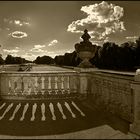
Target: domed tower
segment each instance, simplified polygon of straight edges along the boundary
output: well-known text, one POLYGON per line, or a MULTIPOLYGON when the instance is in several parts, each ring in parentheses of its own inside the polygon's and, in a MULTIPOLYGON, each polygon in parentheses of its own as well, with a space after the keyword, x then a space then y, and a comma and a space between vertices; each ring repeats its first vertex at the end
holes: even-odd
POLYGON ((78 57, 83 60, 78 66, 79 67, 85 68, 94 67, 89 61, 90 59, 94 57, 97 49, 97 46, 92 44, 89 40, 91 37, 88 33, 88 30, 86 29, 85 28, 84 33, 81 37, 83 40, 82 42, 78 43, 75 44, 75 50, 77 54, 78 57))

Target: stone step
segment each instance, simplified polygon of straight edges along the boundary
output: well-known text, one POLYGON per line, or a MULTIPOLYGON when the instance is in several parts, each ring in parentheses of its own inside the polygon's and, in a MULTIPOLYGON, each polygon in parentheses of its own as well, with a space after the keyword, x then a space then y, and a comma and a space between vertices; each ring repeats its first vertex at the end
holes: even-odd
POLYGON ((129 135, 134 138, 136 139, 140 139, 140 136, 131 132, 128 132, 128 136, 129 135))
POLYGON ((118 133, 117 134, 110 137, 108 138, 111 139, 136 139, 130 135, 122 133, 123 132, 120 132, 118 133))
POLYGON ((126 135, 121 132, 117 130, 112 129, 111 127, 107 125, 102 125, 104 126, 100 126, 95 128, 85 130, 72 133, 70 133, 58 135, 41 136, 25 136, 27 137, 22 136, 18 137, 20 136, 1 136, 0 138, 4 138, 15 139, 21 138, 20 139, 24 138, 22 139, 31 139, 29 138, 34 139, 134 139, 128 135, 126 135))
POLYGON ((109 126, 107 125, 102 125, 104 126, 100 126, 95 128, 85 130, 72 133, 64 134, 60 136, 59 135, 51 136, 48 138, 53 138, 53 137, 57 139, 60 139, 58 138, 63 139, 105 139, 119 133, 119 132, 113 129, 109 126))
POLYGON ((14 136, 0 135, 0 139, 136 139, 130 135, 126 134, 123 133, 117 130, 115 130, 109 126, 107 125, 101 125, 103 126, 98 126, 98 127, 85 130, 75 132, 71 133, 62 134, 58 135, 54 135, 40 136, 14 136))

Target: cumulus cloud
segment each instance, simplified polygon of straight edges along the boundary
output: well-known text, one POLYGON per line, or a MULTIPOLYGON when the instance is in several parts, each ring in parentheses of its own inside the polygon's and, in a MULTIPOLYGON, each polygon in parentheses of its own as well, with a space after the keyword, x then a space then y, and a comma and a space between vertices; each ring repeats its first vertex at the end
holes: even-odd
POLYGON ((14 22, 17 26, 18 25, 22 26, 22 24, 19 20, 15 20, 14 22))
POLYGON ((19 47, 14 48, 16 49, 3 49, 3 52, 10 54, 15 54, 19 52, 19 50, 20 52, 19 47))
POLYGON ((126 39, 129 39, 127 40, 132 39, 133 39, 133 40, 138 38, 138 36, 127 36, 126 39))
POLYGON ((43 52, 45 51, 41 49, 46 47, 46 45, 34 45, 34 47, 29 51, 34 52, 43 52))
POLYGON ((11 53, 16 53, 20 51, 18 50, 16 50, 12 49, 14 50, 3 49, 4 52, 11 53))
POLYGON ((44 52, 44 50, 40 49, 39 49, 34 48, 29 51, 34 52, 38 52, 36 53, 40 52, 44 52))
POLYGON ((74 49, 62 49, 64 50, 60 50, 56 51, 57 50, 53 51, 49 51, 48 50, 47 55, 52 57, 53 58, 57 55, 64 55, 66 53, 70 53, 74 51, 74 49))
POLYGON ((49 46, 53 46, 57 44, 58 42, 58 40, 53 40, 47 45, 49 46))
POLYGON ((29 21, 27 21, 19 19, 12 19, 4 18, 4 22, 10 24, 18 26, 29 26, 30 25, 29 21))
POLYGON ((34 48, 38 49, 46 47, 45 45, 35 45, 34 48))
POLYGON ((30 23, 28 22, 23 21, 19 20, 15 20, 12 22, 16 25, 22 26, 25 25, 30 25, 30 23))
POLYGON ((14 38, 23 38, 28 36, 26 32, 19 31, 15 31, 9 34, 14 38))
POLYGON ((69 31, 73 33, 83 33, 84 28, 85 29, 88 29, 91 36, 93 38, 97 40, 106 40, 106 37, 111 34, 116 32, 117 31, 123 31, 125 30, 124 23, 121 19, 123 17, 124 13, 124 11, 122 7, 118 6, 115 5, 110 3, 110 4, 104 1, 98 4, 98 3, 92 5, 84 6, 81 7, 81 12, 82 10, 85 14, 86 12, 86 17, 82 19, 74 21, 69 25, 67 31, 69 31))
POLYGON ((20 56, 27 59, 27 60, 31 60, 32 61, 33 59, 34 61, 37 56, 38 55, 35 55, 32 53, 26 53, 20 56))

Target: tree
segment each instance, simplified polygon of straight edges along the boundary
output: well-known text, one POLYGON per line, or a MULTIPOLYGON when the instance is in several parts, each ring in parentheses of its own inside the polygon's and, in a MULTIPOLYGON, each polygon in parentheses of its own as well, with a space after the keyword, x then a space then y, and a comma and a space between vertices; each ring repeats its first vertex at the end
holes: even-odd
POLYGON ((74 51, 71 53, 66 53, 63 55, 56 56, 54 60, 55 60, 55 64, 60 65, 71 66, 75 66, 79 65, 79 64, 81 61, 81 59, 77 57, 77 53, 74 51))
POLYGON ((27 63, 31 63, 31 61, 27 60, 24 58, 18 57, 14 57, 11 55, 7 55, 6 59, 5 60, 5 64, 18 64, 27 63))
POLYGON ((5 63, 8 64, 14 64, 14 57, 11 56, 13 55, 7 55, 6 60, 5 58, 5 63))
POLYGON ((41 56, 43 57, 38 56, 34 62, 37 64, 54 64, 54 59, 49 56, 41 56))
POLYGON ((0 57, 0 64, 4 64, 4 61, 1 55, 0 57))
POLYGON ((56 65, 63 65, 64 63, 64 56, 62 55, 58 55, 60 56, 55 56, 54 60, 56 65))
POLYGON ((136 63, 135 62, 135 50, 133 42, 126 42, 122 44, 121 43, 120 50, 120 54, 119 58, 121 62, 122 65, 121 66, 122 68, 127 70, 128 69, 133 69, 136 63))
POLYGON ((135 52, 136 60, 136 66, 140 66, 140 36, 136 41, 136 48, 135 52))
POLYGON ((95 63, 97 67, 102 68, 109 68, 114 69, 115 67, 116 56, 117 46, 115 43, 109 42, 107 42, 103 44, 103 47, 99 47, 99 49, 97 51, 96 57, 96 61, 95 63))

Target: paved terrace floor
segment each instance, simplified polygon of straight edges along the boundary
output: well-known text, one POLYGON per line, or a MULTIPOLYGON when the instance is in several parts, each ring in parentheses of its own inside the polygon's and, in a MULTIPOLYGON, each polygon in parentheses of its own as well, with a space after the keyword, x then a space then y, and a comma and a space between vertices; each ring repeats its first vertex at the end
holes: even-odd
MULTIPOLYGON (((42 72, 40 71, 45 72, 75 72, 75 70, 70 69, 66 68, 58 67, 60 66, 45 65, 33 65, 31 69, 30 68, 31 72, 40 72, 38 71, 42 72)), ((18 65, 3 65, 1 66, 0 67, 0 71, 3 72, 17 72, 20 66, 18 65)), ((28 66, 28 65, 23 66, 25 65, 21 66, 21 67, 24 71, 28 66)), ((28 72, 30 72, 29 70, 28 72)))
POLYGON ((109 114, 105 114, 104 112, 98 110, 93 107, 92 110, 88 105, 88 101, 82 102, 76 99, 54 99, 52 100, 27 100, 29 101, 23 100, 22 101, 16 100, 1 100, 0 105, 0 138, 38 138, 60 138, 64 139, 83 138, 110 138, 108 139, 117 138, 132 138, 131 136, 127 135, 129 127, 129 123, 114 116, 109 114), (80 111, 72 104, 74 103, 80 110, 80 111), (43 117, 43 109, 45 110, 44 114, 44 120, 43 117), (44 104, 45 109, 41 106, 44 104), (26 110, 27 105, 28 103, 28 109, 26 110), (49 105, 52 103, 53 107, 49 105), (52 114, 54 109, 54 115, 52 114), (36 103, 36 108, 35 106, 36 103))
MULTIPOLYGON (((61 67, 57 66, 49 65, 45 65, 41 64, 43 65, 33 65, 31 69, 29 70, 32 70, 27 72, 47 72, 45 73, 54 72, 74 72, 78 71, 83 72, 81 71, 88 72, 93 72, 95 71, 107 73, 109 72, 110 73, 120 74, 127 75, 125 74, 130 75, 135 75, 136 73, 135 71, 131 72, 132 71, 120 71, 108 70, 104 69, 92 68, 80 68, 68 66, 61 67)), ((0 66, 0 72, 17 72, 19 68, 19 65, 15 64, 16 65, 4 65, 0 66)), ((26 67, 26 65, 21 67, 24 69, 22 70, 26 69, 27 66, 28 68, 28 64, 26 67)))

